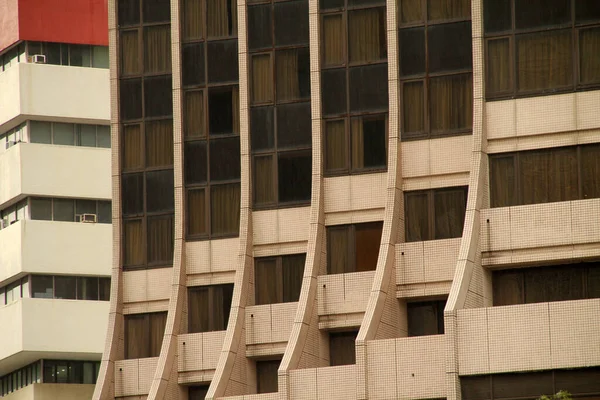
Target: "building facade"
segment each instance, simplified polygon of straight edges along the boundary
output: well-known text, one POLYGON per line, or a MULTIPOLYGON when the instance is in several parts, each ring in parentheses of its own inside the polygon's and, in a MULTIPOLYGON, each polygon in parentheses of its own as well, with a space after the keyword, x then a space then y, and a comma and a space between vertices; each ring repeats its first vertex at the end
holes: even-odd
POLYGON ((245 399, 531 399, 564 390, 587 400, 600 397, 600 227, 600 4, 595 0, 131 0, 110 0, 108 13, 111 71, 114 219, 113 268, 108 336, 94 399, 245 399))
POLYGON ((112 215, 110 169, 111 155, 107 11, 106 0, 60 0, 49 2, 37 0, 0 0, 0 398, 19 400, 32 399, 91 399, 99 371, 109 313, 112 229, 112 215))

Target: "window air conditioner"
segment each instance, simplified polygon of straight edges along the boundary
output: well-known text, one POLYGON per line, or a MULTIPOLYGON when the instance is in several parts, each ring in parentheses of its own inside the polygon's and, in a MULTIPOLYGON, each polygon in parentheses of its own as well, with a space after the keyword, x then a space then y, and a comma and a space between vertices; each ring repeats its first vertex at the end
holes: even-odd
POLYGON ((97 215, 95 214, 82 214, 77 216, 78 218, 78 222, 85 223, 96 223, 97 221, 97 215))
POLYGON ((46 55, 36 54, 31 56, 31 61, 32 63, 41 64, 45 64, 46 62, 46 55))

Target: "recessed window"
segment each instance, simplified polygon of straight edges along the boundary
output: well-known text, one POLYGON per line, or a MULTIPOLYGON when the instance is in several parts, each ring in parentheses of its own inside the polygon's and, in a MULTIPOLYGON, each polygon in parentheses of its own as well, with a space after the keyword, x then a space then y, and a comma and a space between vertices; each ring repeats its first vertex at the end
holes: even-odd
POLYGON ((233 284, 226 284, 224 285, 218 285, 191 287, 188 288, 188 333, 192 333, 218 331, 226 330, 230 313, 233 290, 233 284))
POLYGON ((600 180, 597 175, 600 171, 600 144, 595 144, 578 146, 553 148, 522 152, 497 154, 490 156, 490 201, 492 207, 501 207, 595 198, 600 197, 600 180))
POLYGON ((349 365, 356 364, 356 358, 355 343, 358 331, 347 331, 343 332, 329 332, 329 339, 330 365, 332 366, 349 365))
POLYGON ((66 276, 36 275, 31 275, 29 279, 25 279, 20 282, 21 284, 22 297, 30 297, 29 286, 31 287, 31 298, 37 298, 83 300, 106 301, 110 300, 110 278, 66 276))
POLYGON ((381 221, 361 224, 330 226, 327 227, 327 254, 328 258, 327 273, 332 274, 372 271, 376 269, 383 225, 381 221))
POLYGON ((600 298, 600 274, 597 263, 584 263, 584 264, 547 267, 539 267, 494 271, 492 277, 494 302, 494 306, 537 303, 544 302, 563 301, 594 298, 600 298))
POLYGON ((507 98, 583 90, 600 83, 600 59, 598 50, 600 45, 600 8, 597 3, 587 0, 516 1, 512 0, 485 0, 484 5, 484 30, 486 42, 486 95, 487 99, 507 98))
POLYGON ((133 359, 153 357, 158 357, 160 353, 166 325, 167 317, 167 312, 155 312, 157 313, 135 314, 124 315, 125 353, 125 359, 133 359))
POLYGON ((190 386, 188 389, 188 399, 191 400, 204 400, 208 392, 209 386, 204 385, 202 386, 190 386))
POLYGON ((444 309, 446 304, 446 300, 437 300, 435 301, 431 301, 411 302, 407 303, 408 331, 408 336, 418 336, 444 334, 444 309))
POLYGON ((255 305, 291 302, 295 302, 299 300, 302 283, 306 254, 297 254, 263 258, 255 258, 255 305))
POLYGON ((256 361, 257 392, 258 394, 265 393, 273 393, 278 391, 278 376, 277 372, 281 362, 281 358, 276 360, 262 361, 256 361))

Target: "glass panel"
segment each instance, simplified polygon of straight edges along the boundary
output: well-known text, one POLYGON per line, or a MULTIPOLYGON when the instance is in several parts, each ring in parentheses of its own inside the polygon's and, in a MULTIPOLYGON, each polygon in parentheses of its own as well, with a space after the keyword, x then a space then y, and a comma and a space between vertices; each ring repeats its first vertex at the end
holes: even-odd
POLYGON ((283 295, 282 288, 282 277, 278 275, 277 261, 274 257, 269 259, 255 259, 255 299, 256 305, 273 304, 282 302, 283 295))
POLYGON ((74 129, 74 124, 58 123, 53 123, 53 143, 56 145, 67 145, 72 146, 75 144, 74 129))
POLYGON ((153 22, 170 22, 170 0, 142 0, 142 9, 143 21, 144 23, 153 22))
POLYGON ((143 174, 123 174, 121 178, 122 180, 121 184, 122 196, 122 211, 123 215, 135 215, 143 212, 143 174))
POLYGON ((505 157, 494 157, 490 158, 490 199, 491 207, 504 207, 518 205, 516 186, 516 181, 514 156, 510 155, 505 157))
POLYGON ((582 23, 600 20, 600 2, 593 0, 575 0, 575 15, 576 23, 582 23))
POLYGON ((237 2, 233 0, 215 0, 207 2, 207 12, 208 16, 207 21, 207 33, 209 37, 223 37, 235 35, 237 34, 237 2))
POLYGON ((346 69, 336 69, 334 70, 323 70, 321 73, 321 85, 322 111, 324 116, 340 114, 346 113, 347 109, 346 100, 346 69))
POLYGON ((184 0, 182 3, 182 40, 195 40, 204 38, 203 29, 205 20, 203 2, 202 0, 184 0))
POLYGON ((322 46, 323 57, 322 61, 324 66, 337 65, 343 64, 345 60, 344 55, 345 51, 344 47, 345 43, 344 26, 342 14, 337 14, 335 15, 323 15, 323 28, 321 40, 322 40, 321 46, 322 46))
POLYGON ((320 10, 323 10, 341 8, 344 6, 344 0, 319 0, 319 4, 320 10))
POLYGON ((250 109, 250 124, 251 143, 252 151, 272 149, 274 148, 274 109, 271 105, 267 107, 254 107, 250 109))
POLYGON ((325 169, 328 170, 344 169, 348 167, 348 151, 345 128, 345 120, 339 120, 335 121, 327 121, 325 127, 325 133, 326 137, 325 142, 325 149, 326 153, 325 158, 325 169))
POLYGON ((206 197, 204 189, 199 189, 197 190, 188 190, 187 195, 187 235, 202 235, 207 233, 206 197))
POLYGON ((298 0, 296 1, 279 2, 274 3, 274 13, 275 25, 274 29, 275 41, 275 46, 302 45, 308 45, 309 39, 309 23, 308 0, 298 0))
POLYGON ((280 202, 305 201, 309 201, 311 196, 312 160, 310 150, 296 153, 278 153, 278 189, 280 202))
POLYGON ((239 231, 240 207, 240 183, 235 184, 211 186, 211 231, 213 235, 237 234, 239 231))
POLYGON ((347 332, 331 333, 329 335, 330 363, 331 366, 347 365, 356 364, 355 343, 356 337, 358 332, 356 331, 347 332))
POLYGON ((166 215, 168 216, 152 217, 147 218, 147 250, 148 262, 149 264, 154 263, 171 263, 173 259, 174 237, 174 219, 172 215, 166 215))
POLYGON ((283 289, 283 302, 295 302, 299 300, 302 284, 306 255, 304 254, 294 255, 282 256, 282 267, 283 289))
POLYGON ((146 122, 145 126, 146 134, 146 167, 173 166, 173 125, 172 120, 163 120, 161 121, 156 121, 146 122))
POLYGON ((572 85, 573 70, 571 30, 561 30, 517 36, 517 88, 519 92, 550 89, 555 89, 572 85))
POLYGON ((597 198, 600 197, 600 144, 595 144, 591 145, 587 145, 581 146, 581 182, 583 199, 597 198))
POLYGON ((150 337, 149 326, 149 319, 147 314, 133 314, 124 316, 124 327, 125 343, 124 345, 125 359, 129 359, 144 358, 149 356, 149 341, 150 337))
POLYGON ((472 129, 472 111, 473 107, 472 82, 472 78, 471 74, 463 74, 461 75, 454 75, 435 78, 431 78, 430 83, 430 127, 432 134, 441 134, 453 130, 472 129))
POLYGON ((205 81, 205 66, 204 43, 195 43, 182 46, 182 82, 184 86, 189 85, 202 85, 205 81))
POLYGON ((301 147, 310 147, 312 138, 311 117, 311 112, 310 103, 296 103, 277 106, 277 145, 278 149, 301 147))
POLYGON ((513 271, 509 270, 507 271, 494 271, 492 276, 493 290, 493 305, 498 306, 524 304, 524 293, 523 272, 519 271, 513 271))
POLYGON ((53 199, 53 221, 75 222, 74 209, 74 201, 67 199, 53 199))
POLYGON ((269 102, 273 100, 273 78, 271 60, 270 54, 260 54, 252 57, 252 102, 254 103, 269 102))
POLYGON ((510 30, 512 26, 512 21, 511 0, 484 0, 484 29, 486 34, 510 30))
POLYGON ((165 331, 167 316, 167 312, 160 312, 156 313, 149 313, 150 321, 150 357, 159 357, 165 331))
POLYGON ((328 256, 327 273, 330 274, 337 274, 349 272, 355 272, 354 263, 352 263, 349 257, 350 251, 350 240, 349 236, 350 230, 350 226, 344 226, 340 227, 327 227, 327 252, 328 256))
POLYGON ((515 0, 515 23, 516 29, 525 29, 569 23, 571 20, 571 0, 515 0))
POLYGON ((118 6, 118 22, 120 26, 138 24, 140 20, 140 15, 139 0, 121 0, 117 2, 118 6))
POLYGON ((263 4, 265 5, 247 6, 247 13, 248 39, 249 50, 253 50, 270 47, 272 46, 272 13, 271 4, 263 4))
POLYGON ((228 134, 234 133, 234 109, 232 88, 227 89, 229 90, 211 90, 209 93, 209 131, 211 135, 228 134))
POLYGON ((96 146, 102 148, 111 148, 111 131, 109 126, 102 125, 98 125, 97 128, 97 142, 96 146))
POLYGON ((186 138, 201 137, 205 137, 204 116, 204 95, 203 91, 186 91, 184 97, 184 134, 186 138))
POLYGON ((69 66, 91 67, 91 47, 88 45, 79 45, 69 44, 69 56, 70 54, 69 62, 69 66))
POLYGON ((254 185, 253 190, 255 205, 259 205, 272 203, 276 201, 275 194, 275 190, 273 164, 273 155, 269 155, 265 156, 254 156, 254 177, 253 181, 254 185))
POLYGON ((100 223, 112 223, 112 208, 111 201, 98 201, 97 208, 98 206, 97 217, 97 222, 100 223))
POLYGON ((30 121, 30 130, 29 134, 31 143, 37 143, 50 144, 52 143, 51 134, 51 122, 30 121))
POLYGON ((173 170, 165 170, 163 171, 154 171, 146 173, 146 208, 147 212, 158 212, 171 211, 174 209, 173 170))
POLYGON ((208 79, 208 83, 218 83, 238 81, 239 77, 238 70, 238 44, 237 39, 233 40, 212 42, 208 42, 207 47, 207 57, 208 79))
POLYGON ((147 73, 166 73, 171 71, 171 32, 170 25, 163 25, 159 26, 144 27, 144 71, 147 73))
POLYGON ((434 193, 435 231, 435 235, 434 239, 440 239, 453 238, 462 236, 467 200, 466 190, 439 190, 434 193))
POLYGON ((352 118, 351 126, 352 169, 370 168, 385 167, 387 159, 386 126, 386 117, 364 117, 360 118, 352 118))
POLYGON ((83 365, 83 378, 82 383, 85 384, 95 384, 96 382, 95 371, 95 367, 94 363, 88 362, 84 362, 83 365))
POLYGON ((439 333, 438 328, 438 311, 436 302, 420 302, 418 303, 408 303, 407 306, 408 332, 408 336, 414 336, 435 335, 439 333))
POLYGON ((520 171, 523 204, 530 204, 574 200, 578 198, 578 174, 577 151, 575 147, 561 149, 543 150, 519 153, 520 171))
POLYGON ((30 212, 32 220, 48 220, 48 221, 52 220, 52 200, 43 198, 31 198, 31 208, 30 212))
POLYGON ((201 184, 207 181, 207 150, 205 141, 193 141, 184 143, 184 148, 185 184, 201 184))
POLYGON ((430 21, 437 20, 442 20, 458 18, 469 18, 471 14, 471 0, 427 0, 428 18, 430 21))
POLYGON ((354 112, 358 111, 387 110, 388 106, 388 71, 387 64, 378 64, 374 65, 361 67, 354 67, 349 70, 350 92, 350 111, 354 112))
POLYGON ((98 277, 91 277, 87 278, 83 277, 79 277, 77 280, 77 299, 82 300, 98 300, 98 277))
POLYGON ((459 70, 472 68, 472 45, 471 22, 462 22, 458 23, 437 25, 428 28, 428 68, 431 73, 435 72, 459 70), (447 51, 450 47, 453 51, 447 51))
POLYGON ((276 360, 272 361, 256 361, 257 389, 257 393, 270 393, 278 391, 278 377, 277 373, 280 362, 280 360, 276 360))
MULTIPOLYGON (((45 47, 46 63, 54 65, 61 65, 61 47, 59 43, 45 43, 45 47)), ((108 54, 108 48, 106 47, 108 54)))
POLYGON ((553 393, 553 380, 551 371, 545 371, 543 372, 531 372, 526 375, 518 374, 500 374, 493 377, 493 398, 497 399, 518 397, 523 398, 537 398, 546 393, 553 393))
POLYGON ((387 59, 386 23, 385 8, 371 8, 369 9, 350 11, 348 13, 348 38, 349 60, 353 63, 364 63, 387 59))
POLYGON ((597 83, 600 82, 600 28, 580 30, 579 44, 580 64, 580 83, 585 84, 597 83))
POLYGON ((209 142, 210 150, 210 178, 211 182, 238 179, 240 178, 240 141, 239 137, 230 137, 232 138, 214 139, 209 142))
POLYGON ((135 220, 129 221, 125 220, 123 223, 123 265, 130 266, 140 265, 144 263, 144 234, 142 220, 135 220))
POLYGON ((122 153, 123 170, 143 168, 144 167, 143 152, 143 138, 140 125, 130 125, 122 127, 122 133, 123 149, 122 153))
POLYGON ((192 386, 188 388, 188 396, 189 400, 204 400, 208 392, 209 387, 207 386, 192 386))
MULTIPOLYGON (((111 279, 109 278, 99 278, 99 300, 102 301, 109 301, 110 299, 111 279)), ((98 372, 98 370, 97 369, 96 372, 96 376, 98 372)))
POLYGON ((35 275, 31 275, 31 290, 33 298, 54 298, 53 280, 53 276, 35 275))
POLYGON ((399 10, 401 15, 400 19, 402 23, 418 22, 423 20, 424 14, 423 10, 423 6, 424 2, 421 0, 401 0, 399 10))
POLYGON ((400 49, 400 76, 405 76, 425 73, 426 69, 425 50, 426 52, 425 39, 425 28, 418 28, 402 29, 399 31, 400 49))
POLYGON ((78 125, 78 137, 79 137, 78 141, 80 146, 91 147, 96 147, 96 125, 78 125))
POLYGON ((54 297, 57 299, 76 299, 76 277, 55 276, 54 279, 55 284, 54 293, 54 297))
POLYGON ((310 98, 310 64, 308 48, 297 49, 278 51, 276 53, 276 84, 277 100, 282 101, 310 98))
POLYGON ((513 87, 512 68, 512 59, 510 49, 510 38, 501 38, 503 39, 489 40, 487 43, 487 82, 486 91, 488 95, 492 95, 503 92, 512 91, 513 87))
POLYGON ((402 102, 403 106, 403 132, 408 134, 412 133, 416 134, 425 131, 425 112, 424 85, 423 81, 418 81, 414 82, 407 82, 402 85, 403 90, 402 94, 403 94, 402 102))
POLYGON ((109 68, 108 51, 108 46, 92 46, 92 66, 96 68, 102 68, 107 69, 109 68))
POLYGON ((172 97, 172 79, 170 75, 158 77, 145 78, 144 83, 144 93, 145 117, 172 116, 173 112, 172 97))
POLYGON ((120 116, 123 121, 127 120, 138 119, 142 117, 142 94, 141 79, 120 80, 120 116))
POLYGON ((422 241, 430 239, 429 230, 429 216, 428 193, 418 192, 414 193, 405 193, 405 215, 406 237, 406 242, 422 241))
POLYGON ((355 247, 356 269, 357 272, 366 271, 374 271, 376 268, 380 245, 383 226, 383 222, 375 222, 355 225, 355 247))
POLYGON ((194 287, 188 289, 188 333, 209 332, 209 315, 210 311, 209 290, 209 286, 205 287, 194 287))

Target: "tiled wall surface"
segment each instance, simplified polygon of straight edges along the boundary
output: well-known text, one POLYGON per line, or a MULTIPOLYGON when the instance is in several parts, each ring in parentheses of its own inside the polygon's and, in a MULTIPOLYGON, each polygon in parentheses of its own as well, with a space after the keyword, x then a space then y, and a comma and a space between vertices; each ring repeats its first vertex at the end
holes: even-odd
MULTIPOLYGON (((473 57, 473 134, 402 142, 396 6, 402 0, 387 0, 389 111, 387 172, 330 177, 324 177, 320 87, 320 18, 318 0, 309 0, 312 125, 312 198, 309 206, 253 211, 252 204, 248 92, 250 84, 246 36, 246 1, 238 0, 240 94, 241 186, 240 238, 185 242, 183 232, 185 217, 182 194, 181 109, 178 1, 172 1, 176 215, 176 251, 173 269, 121 272, 118 251, 114 257, 110 328, 95 400, 108 400, 113 398, 186 400, 185 385, 210 384, 209 397, 243 400, 308 399, 356 399, 435 398, 460 399, 460 375, 480 374, 600 365, 600 348, 597 341, 599 300, 589 300, 484 308, 492 305, 490 269, 532 263, 553 263, 598 258, 600 203, 598 199, 490 209, 488 181, 488 153, 600 142, 600 90, 511 100, 485 102, 482 0, 471 1, 473 57), (462 238, 404 243, 404 195, 405 191, 469 185, 466 215, 462 238), (325 276, 327 255, 325 226, 384 220, 376 271, 325 276), (307 252, 299 302, 253 306, 254 284, 253 258, 307 252), (231 316, 226 331, 188 334, 186 288, 190 286, 234 282, 231 316), (168 310, 169 318, 160 358, 122 361, 122 313, 168 310), (444 335, 407 337, 406 300, 447 297, 444 335), (328 331, 360 328, 356 348, 356 364, 330 367, 328 331), (256 360, 284 357, 279 370, 279 393, 256 394, 256 360)), ((109 0, 109 23, 113 144, 120 144, 116 77, 117 39, 114 0, 109 0)), ((114 249, 120 249, 119 146, 113 147, 113 207, 115 238, 114 249)))

